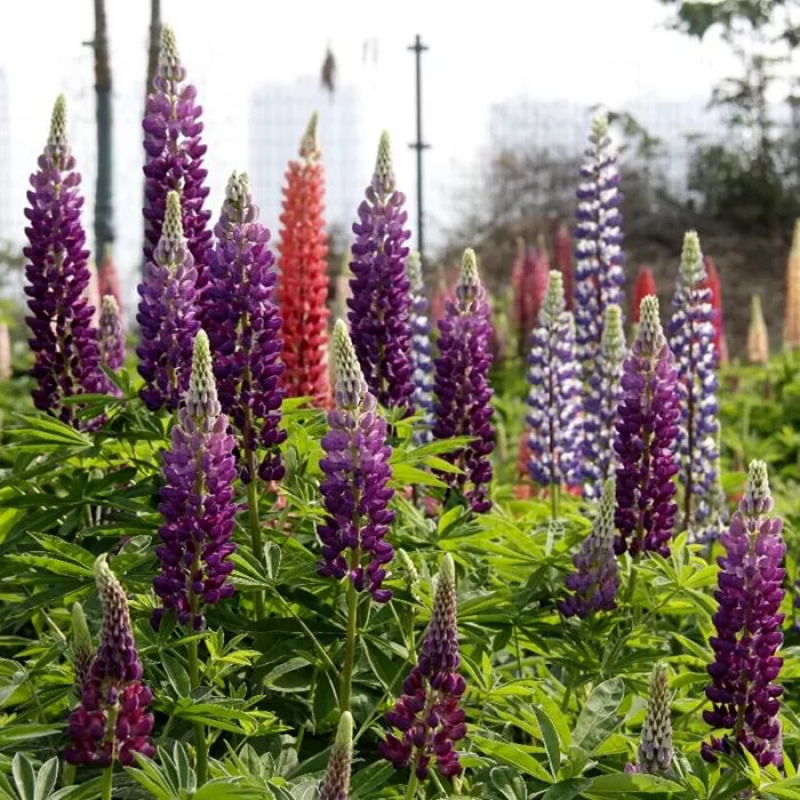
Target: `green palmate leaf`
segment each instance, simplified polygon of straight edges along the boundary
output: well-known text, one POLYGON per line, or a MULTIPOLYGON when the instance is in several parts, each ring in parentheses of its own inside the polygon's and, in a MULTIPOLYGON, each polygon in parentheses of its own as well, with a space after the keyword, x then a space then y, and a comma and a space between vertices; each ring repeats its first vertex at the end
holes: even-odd
POLYGON ((660 776, 646 774, 628 773, 619 773, 603 775, 593 779, 590 788, 586 793, 591 796, 605 797, 614 796, 618 794, 646 794, 683 793, 687 790, 679 784, 660 776))
POLYGON ((600 684, 593 690, 577 721, 572 734, 572 744, 574 748, 589 755, 593 754, 599 746, 611 733, 618 723, 618 711, 624 697, 624 683, 621 678, 615 677, 600 684))
POLYGON ((49 800, 58 776, 59 766, 59 759, 55 757, 44 763, 37 774, 34 795, 34 800, 49 800))
POLYGON ((542 800, 571 800, 582 796, 584 791, 592 784, 592 779, 584 778, 571 778, 552 785, 542 796, 542 800))
POLYGON ((0 747, 8 747, 22 742, 59 734, 61 733, 61 727, 57 726, 33 723, 22 723, 20 724, 13 724, 0 728, 0 747))
POLYGON ((21 800, 34 800, 35 796, 35 782, 36 784, 35 772, 32 764, 25 754, 18 752, 14 757, 12 764, 12 772, 16 788, 21 800))
POLYGON ((191 685, 189 675, 187 671, 176 657, 165 652, 161 654, 160 659, 171 685, 179 697, 189 697, 191 694, 191 685))
POLYGON ((561 755, 559 738, 554 723, 543 709, 537 706, 533 706, 533 711, 538 721, 548 758, 551 773, 553 778, 557 778, 560 767, 561 755))
POLYGON ((531 749, 515 744, 488 739, 481 736, 473 735, 471 739, 474 745, 482 752, 493 757, 502 763, 519 769, 531 776, 547 783, 552 783, 552 777, 537 759, 531 754, 531 749))
POLYGON ((384 761, 376 761, 359 770, 352 776, 349 800, 370 800, 376 796, 375 792, 385 786, 396 772, 392 765, 384 761))
POLYGON ((504 800, 527 800, 528 795, 527 788, 523 779, 515 770, 509 767, 496 767, 490 770, 490 782, 492 786, 504 800))

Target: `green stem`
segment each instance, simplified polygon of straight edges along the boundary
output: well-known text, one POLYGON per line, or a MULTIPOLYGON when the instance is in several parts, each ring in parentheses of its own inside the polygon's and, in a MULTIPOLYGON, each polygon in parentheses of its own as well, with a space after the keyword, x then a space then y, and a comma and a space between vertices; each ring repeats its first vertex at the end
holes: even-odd
POLYGON ((101 796, 102 800, 112 800, 113 784, 113 762, 112 765, 104 769, 103 774, 101 792, 101 796))
MULTIPOLYGON (((253 555, 261 566, 266 570, 259 516, 256 464, 256 455, 254 451, 247 451, 247 457, 250 480, 247 486, 248 515, 253 555)), ((258 589, 255 594, 254 600, 255 606, 255 617, 257 621, 262 620, 265 615, 265 603, 263 590, 258 589)))
POLYGON ((68 787, 73 786, 76 772, 76 766, 71 764, 66 764, 64 771, 63 780, 63 786, 68 787))
POLYGON ((551 516, 553 520, 557 520, 559 516, 560 500, 560 485, 556 483, 551 483, 551 516))
POLYGON ((412 800, 416 796, 416 792, 418 784, 418 779, 416 775, 415 771, 412 770, 411 776, 408 785, 405 797, 405 800, 412 800))
MULTIPOLYGON (((352 580, 348 575, 347 602, 347 626, 344 663, 342 673, 340 696, 340 712, 350 711, 352 688, 352 679, 355 660, 356 631, 357 627, 358 595, 352 580)), ((354 561, 358 556, 358 548, 353 553, 354 561)))
MULTIPOLYGON (((194 731, 194 739, 196 754, 196 770, 198 787, 206 784, 208 773, 208 748, 204 725, 200 722, 193 723, 194 731)), ((198 645, 197 639, 192 639, 187 645, 190 682, 193 690, 198 688, 200 683, 199 668, 198 645)))

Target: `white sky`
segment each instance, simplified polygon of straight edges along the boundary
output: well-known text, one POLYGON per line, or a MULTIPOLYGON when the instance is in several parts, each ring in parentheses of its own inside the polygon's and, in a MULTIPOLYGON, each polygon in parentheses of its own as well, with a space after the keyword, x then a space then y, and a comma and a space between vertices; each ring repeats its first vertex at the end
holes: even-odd
MULTIPOLYGON (((265 81, 291 81, 302 75, 317 75, 328 43, 338 59, 338 79, 344 83, 357 77, 364 39, 378 38, 383 86, 380 108, 374 110, 395 137, 399 179, 410 196, 414 193, 413 155, 404 148, 414 137, 413 56, 405 50, 417 32, 431 48, 424 58, 425 138, 434 146, 425 155, 432 190, 429 206, 432 223, 447 217, 445 182, 473 163, 485 138, 488 104, 522 94, 544 100, 559 99, 620 109, 632 98, 708 98, 712 84, 737 69, 726 49, 715 40, 699 44, 664 28, 669 11, 655 0, 495 0, 480 2, 404 0, 394 3, 359 0, 284 2, 271 0, 162 0, 162 19, 175 27, 181 55, 204 106, 212 212, 216 215, 225 179, 233 168, 247 168, 248 101, 252 88, 265 81)), ((81 44, 93 36, 93 0, 0 0, 0 64, 9 82, 12 168, 10 193, 14 227, 21 226, 27 178, 45 141, 53 98, 63 90, 71 107, 70 132, 79 166, 88 179, 83 187, 90 208, 94 173, 93 76, 91 51, 81 44)), ((107 0, 115 97, 117 261, 124 274, 132 273, 141 235, 139 204, 142 159, 140 125, 150 4, 148 0, 107 0)))

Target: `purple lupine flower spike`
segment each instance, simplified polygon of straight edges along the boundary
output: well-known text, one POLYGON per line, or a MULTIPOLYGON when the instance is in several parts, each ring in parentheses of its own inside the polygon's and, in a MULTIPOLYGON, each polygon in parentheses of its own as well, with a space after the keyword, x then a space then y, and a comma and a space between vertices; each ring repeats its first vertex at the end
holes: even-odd
POLYGON ((336 737, 330 754, 324 778, 319 788, 318 800, 348 800, 349 796, 350 782, 353 753, 353 720, 349 711, 343 711, 338 724, 336 737))
POLYGON ((550 272, 547 294, 539 316, 539 321, 531 336, 532 345, 529 360, 528 378, 530 385, 527 421, 530 427, 529 446, 531 457, 529 468, 533 480, 540 486, 580 486, 581 411, 579 365, 575 357, 575 334, 572 314, 566 309, 562 274, 555 270, 550 272))
POLYGON ((207 172, 201 165, 207 148, 200 139, 204 124, 200 121, 202 107, 196 103, 196 87, 185 82, 186 71, 181 62, 172 28, 163 26, 158 66, 152 93, 148 96, 143 124, 146 160, 144 165, 146 206, 143 210, 145 221, 145 260, 151 262, 162 235, 162 226, 166 218, 167 196, 170 191, 177 191, 181 197, 182 227, 198 274, 197 289, 201 293, 205 286, 206 251, 212 233, 206 228, 212 213, 202 208, 209 191, 205 184, 207 172))
POLYGON ((29 343, 36 359, 30 373, 37 385, 32 394, 34 406, 76 426, 79 406, 63 403, 64 399, 78 394, 104 392, 108 383, 99 366, 100 356, 97 340, 97 331, 92 321, 95 310, 87 301, 85 296, 90 277, 84 231, 81 222, 82 197, 79 193, 81 176, 75 169, 75 161, 66 136, 66 104, 63 96, 59 96, 54 107, 48 141, 38 161, 38 170, 29 178, 32 188, 27 194, 29 206, 24 213, 30 224, 25 230, 30 244, 22 250, 27 260, 25 292, 31 314, 25 318, 31 333, 29 343))
POLYGON ((611 610, 616 607, 616 595, 619 584, 618 570, 614 549, 615 480, 611 476, 604 484, 593 529, 582 545, 581 550, 572 558, 577 572, 566 577, 564 586, 574 594, 558 604, 561 611, 567 617, 575 615, 584 618, 598 611, 611 610))
POLYGON ((677 509, 674 499, 676 491, 674 477, 678 470, 677 449, 678 426, 680 414, 675 364, 660 323, 658 299, 654 296, 645 296, 641 302, 640 323, 636 338, 624 363, 622 381, 623 395, 618 414, 614 447, 618 461, 616 491, 617 505, 615 519, 619 535, 615 543, 617 554, 628 550, 634 558, 642 551, 655 551, 667 557, 677 509))
POLYGON ((478 273, 476 255, 469 247, 464 252, 460 276, 453 299, 447 302, 445 317, 439 321, 438 357, 435 361, 434 392, 435 396, 433 436, 437 439, 465 436, 473 437, 469 445, 442 455, 444 459, 460 467, 461 474, 441 473, 440 477, 465 496, 473 512, 486 512, 492 507, 488 494, 488 485, 492 478, 491 454, 494 448, 495 431, 492 422, 493 410, 490 402, 493 392, 489 384, 489 371, 492 360, 490 341, 492 332, 490 307, 478 273))
POLYGON ((780 722, 777 717, 784 688, 775 683, 784 660, 776 654, 783 642, 782 624, 785 616, 779 611, 784 596, 783 583, 786 571, 782 566, 786 551, 782 530, 782 519, 771 515, 773 503, 769 487, 767 468, 763 461, 751 461, 744 496, 732 518, 729 529, 720 539, 726 553, 719 558, 718 588, 715 594, 719 607, 712 619, 717 633, 708 640, 716 656, 707 669, 712 681, 705 691, 713 709, 704 711, 704 720, 715 729, 727 729, 728 733, 703 745, 702 756, 713 763, 717 752, 729 753, 738 748, 746 748, 763 767, 772 764, 781 769, 783 762, 780 722))
POLYGON ((141 298, 137 318, 141 328, 141 342, 136 351, 140 361, 138 369, 146 384, 139 392, 148 409, 154 411, 164 406, 171 411, 177 409, 188 386, 191 372, 193 342, 199 329, 196 282, 197 272, 183 232, 180 195, 172 190, 167 197, 167 208, 161 238, 148 264, 145 279, 138 289, 141 298))
POLYGON ((156 550, 162 571, 153 581, 155 593, 162 599, 162 607, 154 611, 152 621, 156 629, 167 610, 175 608, 180 623, 197 629, 203 625, 203 607, 233 595, 234 587, 227 579, 234 566, 228 559, 237 547, 231 538, 238 506, 234 501, 233 484, 236 474, 233 436, 228 433, 228 419, 221 411, 213 375, 208 338, 202 330, 195 338, 191 382, 171 435, 171 446, 164 456, 165 484, 161 491, 160 511, 165 521, 158 532, 162 543, 156 550))
POLYGON ((646 716, 642 729, 638 751, 638 761, 636 765, 630 764, 626 765, 626 772, 636 772, 656 775, 661 774, 671 774, 673 757, 672 728, 670 714, 672 698, 668 688, 668 678, 667 669, 664 664, 657 664, 652 671, 649 682, 649 689, 646 716))
POLYGON ((119 307, 113 295, 109 294, 103 297, 99 325, 100 334, 99 339, 101 363, 109 369, 113 371, 120 369, 125 361, 125 343, 119 307))
POLYGON ((148 739, 155 721, 148 708, 153 696, 151 691, 142 681, 143 672, 134 641, 126 594, 108 564, 105 555, 100 555, 95 564, 95 577, 103 613, 103 621, 100 645, 91 666, 82 692, 80 705, 70 716, 68 732, 72 742, 65 752, 65 758, 71 764, 108 767, 116 760, 124 766, 133 765, 135 752, 151 758, 156 752, 148 739))
POLYGON ((387 723, 399 733, 399 737, 389 732, 379 747, 379 754, 399 769, 411 765, 420 781, 428 778, 432 759, 440 776, 452 777, 460 773, 462 768, 454 744, 466 735, 466 715, 460 705, 467 685, 458 671, 460 661, 457 632, 455 571, 452 558, 448 553, 443 561, 436 586, 432 619, 424 640, 417 664, 406 679, 403 686, 403 694, 392 710, 386 714, 387 723))
POLYGON ((392 449, 386 444, 387 428, 385 420, 378 415, 376 401, 368 389, 345 324, 339 319, 334 329, 332 345, 334 384, 334 406, 328 414, 329 430, 321 442, 325 453, 319 464, 325 475, 321 488, 326 517, 316 530, 322 545, 322 562, 317 570, 321 576, 341 579, 348 576, 358 591, 368 590, 377 603, 388 602, 392 595, 390 590, 382 588, 387 566, 393 557, 393 548, 385 538, 395 514, 387 507, 394 491, 387 486, 392 473, 389 464, 392 449))
POLYGON ((584 379, 590 380, 601 345, 605 308, 612 303, 622 307, 625 275, 623 268, 625 257, 621 247, 623 236, 621 228, 622 218, 619 208, 622 198, 619 189, 620 176, 617 166, 617 156, 608 134, 608 120, 603 114, 593 119, 589 148, 586 152, 586 160, 581 168, 575 231, 575 312, 577 353, 583 369, 584 379))
POLYGON ((83 609, 80 603, 74 602, 72 609, 72 658, 74 674, 74 686, 79 697, 82 693, 84 686, 88 677, 92 662, 95 656, 95 649, 83 609))
POLYGON ((613 475, 616 466, 613 446, 618 408, 622 395, 621 381, 622 377, 622 367, 626 352, 626 345, 620 308, 615 303, 606 306, 601 345, 594 371, 589 379, 585 403, 585 419, 583 433, 583 460, 584 494, 587 498, 597 498, 608 476, 613 475))
POLYGON ((384 406, 402 408, 410 411, 414 389, 413 376, 414 366, 411 356, 412 331, 409 319, 410 306, 409 283, 404 269, 409 250, 405 244, 411 232, 405 227, 408 215, 404 209, 405 195, 397 190, 393 171, 389 136, 385 131, 381 136, 373 179, 358 210, 359 221, 352 225, 356 238, 352 246, 353 260, 350 265, 354 277, 350 280, 351 296, 347 302, 350 309, 348 315, 353 343, 367 384, 378 402, 384 406))
POLYGON ((278 447, 286 439, 286 431, 279 428, 283 393, 278 381, 284 369, 280 356, 282 344, 280 336, 281 322, 275 299, 276 274, 273 255, 269 248, 270 231, 257 222, 258 208, 253 202, 247 175, 233 173, 227 185, 221 216, 214 230, 216 238, 214 249, 209 251, 209 284, 206 295, 207 327, 211 346, 215 354, 214 370, 221 406, 236 429, 240 474, 246 483, 255 477, 249 473, 256 467, 260 477, 267 482, 280 479, 284 472, 278 447), (259 446, 266 451, 259 465, 256 456, 259 446))
POLYGON ((425 292, 421 258, 418 252, 414 251, 407 257, 406 270, 410 288, 410 322, 412 333, 411 343, 414 369, 413 376, 414 385, 413 404, 417 412, 423 414, 423 426, 415 431, 415 439, 420 445, 433 439, 431 431, 433 404, 433 368, 429 304, 425 292))
POLYGON ((712 524, 714 496, 717 479, 717 437, 719 426, 717 419, 717 356, 710 289, 706 287, 707 278, 706 269, 697 233, 689 231, 684 238, 679 275, 673 300, 673 315, 668 327, 669 339, 677 364, 681 410, 680 449, 681 457, 679 482, 684 488, 683 509, 683 524, 693 539, 705 539, 712 524))

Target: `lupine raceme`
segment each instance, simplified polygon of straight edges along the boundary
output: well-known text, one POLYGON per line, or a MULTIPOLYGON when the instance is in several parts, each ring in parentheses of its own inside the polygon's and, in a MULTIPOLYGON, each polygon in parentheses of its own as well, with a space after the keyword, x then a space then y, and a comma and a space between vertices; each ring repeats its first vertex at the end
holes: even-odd
POLYGON ((556 514, 558 493, 562 484, 570 487, 579 486, 581 482, 581 392, 580 367, 576 359, 574 320, 570 311, 566 311, 562 275, 556 271, 551 271, 546 299, 531 339, 532 344, 528 361, 528 379, 530 384, 527 421, 530 429, 529 440, 530 457, 529 468, 533 482, 550 489, 556 514))
POLYGON ((324 215, 325 178, 317 132, 318 117, 314 113, 302 139, 298 159, 289 162, 283 194, 283 207, 278 248, 280 273, 277 294, 283 328, 282 362, 286 365, 280 380, 288 397, 308 396, 316 406, 325 407, 329 406, 331 391, 328 374, 327 297, 328 293, 327 256, 328 251, 324 215))
POLYGON ((712 680, 705 692, 713 707, 703 712, 704 720, 715 729, 724 729, 728 732, 703 745, 702 755, 709 761, 715 761, 717 752, 729 753, 738 748, 746 748, 763 767, 771 763, 781 769, 783 762, 781 725, 778 716, 783 687, 775 683, 784 660, 775 654, 783 642, 781 604, 784 597, 783 582, 785 571, 783 564, 786 548, 782 534, 782 520, 771 513, 773 506, 766 464, 761 461, 751 461, 744 497, 731 520, 729 530, 720 537, 725 553, 719 557, 718 589, 715 594, 719 606, 712 619, 717 632, 708 640, 716 658, 707 670, 712 680))
POLYGON ((181 226, 197 273, 196 286, 200 304, 205 283, 205 253, 212 234, 207 228, 211 212, 202 208, 209 191, 205 185, 206 171, 201 165, 207 149, 201 138, 203 124, 200 120, 202 108, 196 101, 197 92, 195 86, 186 82, 186 71, 181 61, 172 27, 163 26, 158 65, 151 93, 148 97, 143 121, 145 160, 144 170, 145 180, 145 238, 144 253, 146 262, 154 260, 156 251, 162 238, 162 228, 166 220, 169 192, 179 193, 181 204, 181 226))
POLYGON ((658 299, 654 296, 647 296, 642 300, 639 330, 628 356, 624 361, 622 383, 623 394, 618 413, 614 447, 618 461, 616 489, 616 509, 615 520, 619 535, 615 543, 617 553, 628 551, 634 557, 644 551, 654 551, 666 556, 669 552, 677 508, 674 498, 676 493, 674 478, 679 468, 677 452, 680 412, 675 363, 660 322, 658 299))
POLYGON ((405 195, 396 188, 389 136, 386 132, 381 135, 374 174, 358 210, 359 221, 352 225, 355 238, 352 248, 351 270, 354 276, 350 283, 352 295, 348 301, 351 336, 368 388, 382 406, 411 410, 414 390, 413 376, 414 366, 411 354, 410 291, 405 265, 409 250, 406 243, 411 233, 406 227, 405 195))
POLYGON ((466 688, 465 680, 458 672, 460 661, 458 644, 455 571, 452 558, 448 553, 443 561, 436 585, 431 623, 425 636, 417 663, 403 684, 403 694, 386 716, 386 721, 399 735, 389 732, 379 747, 379 754, 399 769, 411 765, 413 785, 428 778, 432 765, 442 776, 451 777, 460 773, 462 768, 454 745, 466 735, 466 715, 460 704, 466 688))
POLYGON ((83 200, 79 192, 81 179, 67 138, 65 98, 60 95, 54 106, 47 144, 38 160, 38 169, 30 178, 31 188, 27 194, 29 205, 24 211, 29 224, 25 231, 30 244, 22 250, 27 260, 25 292, 30 313, 25 319, 32 335, 28 341, 36 359, 30 373, 37 385, 32 391, 34 405, 68 423, 78 425, 78 406, 62 402, 67 398, 86 393, 103 392, 108 386, 99 364, 98 332, 91 321, 96 310, 87 303, 85 295, 90 278, 81 215, 83 200))
POLYGON ((99 323, 99 342, 101 363, 110 370, 119 370, 125 362, 125 343, 119 307, 113 295, 109 294, 102 297, 102 305, 99 323))
POLYGON ((417 412, 423 415, 422 425, 415 433, 416 440, 421 444, 433 438, 429 428, 432 421, 433 399, 433 368, 431 334, 431 326, 428 301, 425 292, 421 258, 415 250, 408 257, 406 266, 410 289, 411 304, 410 309, 410 319, 412 334, 412 352, 414 369, 413 378, 414 384, 413 405, 417 412))
POLYGON ((716 444, 719 424, 717 420, 717 357, 715 349, 710 289, 705 288, 706 271, 697 233, 689 232, 685 235, 678 279, 673 300, 673 314, 668 327, 670 345, 676 361, 681 413, 680 442, 680 484, 683 488, 683 524, 693 538, 703 538, 712 510, 712 495, 716 482, 717 459, 716 444))
POLYGON ((318 800, 348 800, 349 796, 351 771, 353 755, 353 720, 350 712, 344 711, 341 715, 338 725, 335 740, 331 750, 324 778, 319 788, 318 800))
POLYGON ((770 359, 769 338, 768 331, 763 314, 760 295, 753 295, 751 302, 751 311, 748 329, 746 346, 748 361, 753 364, 766 364, 770 359))
POLYGON ((149 409, 154 411, 164 407, 171 411, 177 409, 188 386, 191 372, 193 342, 200 327, 197 284, 197 270, 182 227, 181 201, 178 192, 172 191, 168 193, 166 213, 160 239, 148 264, 144 281, 138 288, 140 299, 137 317, 141 330, 141 341, 136 350, 139 360, 138 371, 146 383, 139 394, 149 409))
POLYGON ((445 459, 461 468, 461 474, 444 473, 440 476, 454 489, 464 495, 473 511, 484 512, 492 506, 487 491, 492 475, 490 455, 494 448, 493 410, 491 404, 492 390, 489 383, 491 322, 490 309, 478 272, 474 250, 466 249, 463 256, 461 272, 454 296, 447 304, 445 317, 439 321, 438 356, 435 360, 434 392, 435 396, 433 436, 439 440, 461 435, 472 437, 468 445, 442 455, 445 459))
POLYGON ((283 477, 283 468, 278 447, 286 439, 286 432, 279 428, 283 392, 279 383, 283 368, 281 361, 280 318, 275 300, 276 275, 273 256, 268 246, 270 234, 267 228, 257 222, 258 210, 250 193, 249 181, 245 174, 233 173, 227 185, 221 216, 214 229, 215 244, 208 254, 209 283, 206 291, 207 327, 210 344, 214 354, 214 371, 220 404, 236 431, 240 473, 244 482, 248 483, 258 477, 267 482, 283 477), (266 449, 263 457, 258 461, 258 447, 266 449))
POLYGON ((615 480, 611 476, 604 483, 597 513, 592 530, 573 559, 575 572, 565 577, 565 586, 572 593, 566 600, 559 602, 559 608, 566 617, 577 615, 583 618, 599 611, 612 610, 616 607, 616 595, 619 584, 618 569, 614 548, 615 480))
POLYGON ((626 347, 621 311, 618 305, 611 304, 606 307, 601 346, 596 366, 587 384, 584 400, 586 415, 583 431, 583 461, 584 495, 590 498, 598 497, 602 487, 608 477, 614 474, 615 461, 613 445, 618 408, 622 393, 621 383, 623 362, 625 357, 626 347))
POLYGON ((673 747, 672 743, 671 704, 671 697, 668 687, 667 667, 663 664, 657 664, 650 675, 646 716, 641 732, 637 765, 627 765, 626 771, 653 774, 668 774, 672 773, 673 747))
POLYGON ((162 543, 155 549, 162 569, 152 584, 163 605, 153 612, 152 623, 158 627, 164 614, 174 608, 180 623, 196 629, 203 625, 203 608, 232 595, 235 588, 227 579, 234 566, 228 559, 237 547, 231 540, 237 506, 233 497, 233 484, 236 473, 233 436, 229 432, 229 423, 219 404, 212 368, 208 339, 204 331, 200 331, 195 338, 190 384, 176 424, 172 427, 170 448, 164 455, 164 484, 159 508, 164 521, 158 533, 162 543))
POLYGON ((619 189, 620 176, 617 166, 617 156, 609 137, 607 117, 600 115, 593 120, 590 137, 590 143, 580 174, 575 234, 575 315, 577 355, 582 367, 584 380, 588 380, 594 369, 595 361, 601 345, 605 308, 612 303, 622 307, 624 278, 624 254, 621 248, 623 237, 621 228, 622 218, 619 208, 622 199, 619 189))
POLYGON ((387 422, 378 414, 376 400, 368 389, 345 324, 338 319, 333 335, 334 405, 328 415, 329 431, 321 440, 325 454, 319 463, 325 475, 321 487, 326 516, 316 530, 322 543, 322 559, 318 573, 338 579, 347 577, 357 591, 368 590, 376 602, 387 602, 391 597, 391 591, 382 587, 387 565, 393 557, 393 548, 385 538, 395 514, 387 507, 394 491, 387 485, 391 475, 389 460, 392 449, 386 444, 387 422))
POLYGON ((148 739, 155 720, 148 709, 153 696, 151 691, 142 681, 143 671, 135 645, 126 595, 119 581, 110 568, 105 555, 100 555, 95 564, 95 577, 103 615, 100 644, 83 685, 80 704, 70 716, 68 731, 71 743, 65 751, 65 759, 72 764, 109 767, 116 761, 125 766, 133 765, 135 752, 151 758, 156 752, 148 739))

